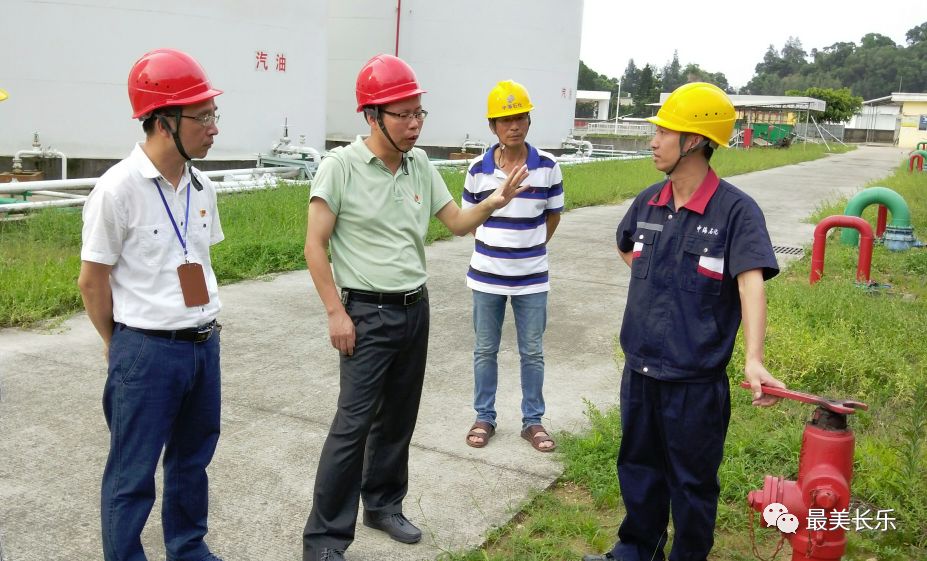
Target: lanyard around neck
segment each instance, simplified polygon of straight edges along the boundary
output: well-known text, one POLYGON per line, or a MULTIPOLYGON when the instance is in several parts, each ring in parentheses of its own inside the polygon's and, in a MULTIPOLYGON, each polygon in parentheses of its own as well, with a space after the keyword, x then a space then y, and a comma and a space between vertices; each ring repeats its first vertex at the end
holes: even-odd
POLYGON ((161 199, 168 216, 170 219, 177 237, 183 249, 186 262, 188 253, 186 240, 187 236, 187 229, 189 221, 190 194, 191 188, 189 181, 186 187, 186 206, 184 222, 184 231, 182 236, 175 220, 160 186, 156 179, 152 179, 155 186, 161 199))

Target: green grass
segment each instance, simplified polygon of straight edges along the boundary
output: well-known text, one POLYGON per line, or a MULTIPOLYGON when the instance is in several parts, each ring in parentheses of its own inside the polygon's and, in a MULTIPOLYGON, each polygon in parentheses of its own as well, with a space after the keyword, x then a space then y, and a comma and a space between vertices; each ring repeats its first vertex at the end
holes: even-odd
POLYGON ((307 225, 308 185, 282 186, 274 190, 254 191, 220 196, 219 209, 225 240, 212 248, 214 270, 220 283, 224 284, 276 272, 301 269, 306 266, 303 252, 307 225))
MULTIPOLYGON (((76 282, 80 267, 81 220, 80 211, 48 209, 37 213, 28 220, 0 223, 0 326, 24 326, 81 310, 82 304, 76 282)), ((219 208, 226 240, 213 247, 213 265, 219 282, 223 284, 275 272, 298 269, 305 266, 303 248, 306 226, 307 185, 282 187, 272 190, 240 193, 219 197, 219 208)))
POLYGON ((76 284, 77 272, 80 266, 79 254, 81 219, 80 213, 75 211, 47 210, 39 213, 32 219, 14 222, 0 222, 0 327, 14 325, 27 325, 39 320, 69 314, 82 306, 76 284))

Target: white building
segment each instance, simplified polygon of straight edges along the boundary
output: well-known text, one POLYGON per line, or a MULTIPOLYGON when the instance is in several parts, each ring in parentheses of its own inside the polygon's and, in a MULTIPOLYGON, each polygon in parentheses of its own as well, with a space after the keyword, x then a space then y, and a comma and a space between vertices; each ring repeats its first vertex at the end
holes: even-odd
POLYGON ((170 46, 190 53, 203 65, 214 87, 225 91, 216 100, 221 118, 220 133, 209 159, 253 159, 258 151, 268 151, 272 143, 282 135, 284 119, 288 119, 291 135, 306 134, 308 145, 324 145, 327 0, 265 0, 257 3, 238 0, 163 0, 156 3, 140 0, 58 0, 52 3, 29 0, 3 0, 4 31, 0 51, 0 85, 11 97, 0 105, 0 156, 31 147, 34 131, 39 132, 41 142, 65 153, 70 158, 122 158, 128 154, 134 142, 144 138, 140 123, 132 120, 126 82, 131 66, 144 52, 170 46))
POLYGON ((595 114, 592 119, 603 121, 608 119, 610 101, 611 97, 611 92, 607 91, 599 91, 577 90, 577 102, 594 102, 596 106, 595 114))
POLYGON ((495 141, 485 118, 487 94, 498 81, 509 79, 522 83, 528 90, 535 106, 528 141, 540 147, 557 148, 571 130, 575 104, 583 4, 582 0, 534 0, 530 2, 498 2, 487 0, 456 2, 444 0, 330 0, 328 27, 329 58, 327 121, 327 138, 334 140, 349 140, 370 130, 355 109, 354 85, 357 73, 366 61, 379 53, 396 54, 412 65, 422 87, 428 91, 423 97, 423 105, 430 113, 417 144, 427 146, 460 146, 468 136, 472 140, 495 141))
POLYGON ((529 88, 535 108, 529 141, 541 147, 558 147, 571 128, 575 102, 583 0, 536 0, 528 4, 474 0, 464 3, 435 0, 208 0, 119 1, 105 0, 3 0, 3 18, 6 25, 0 45, 0 85, 11 97, 0 105, 0 157, 30 148, 36 131, 42 144, 65 153, 69 158, 114 159, 127 156, 133 143, 144 137, 139 123, 132 120, 125 81, 137 57, 152 49, 170 47, 188 52, 202 63, 214 87, 226 92, 216 99, 221 117, 219 136, 209 160, 245 160, 267 151, 282 134, 285 120, 292 140, 305 135, 306 144, 323 150, 326 139, 349 140, 369 130, 355 110, 354 86, 356 74, 368 59, 379 53, 397 54, 412 64, 424 89, 424 105, 430 112, 419 145, 459 147, 464 139, 494 141, 485 119, 486 96, 496 81, 514 79, 529 88))
POLYGON ((927 93, 909 93, 895 92, 890 95, 865 101, 860 113, 851 120, 851 127, 866 130, 867 140, 884 131, 892 131, 892 139, 899 147, 912 149, 917 147, 919 143, 927 142, 927 93))

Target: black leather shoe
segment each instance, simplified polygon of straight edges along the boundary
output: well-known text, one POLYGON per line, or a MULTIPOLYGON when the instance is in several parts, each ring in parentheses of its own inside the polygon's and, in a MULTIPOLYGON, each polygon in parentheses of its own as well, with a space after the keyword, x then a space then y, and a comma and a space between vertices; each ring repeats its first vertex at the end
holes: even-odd
POLYGON ((318 561, 346 561, 343 555, 344 551, 331 548, 323 548, 319 553, 318 561))
POLYGON ((386 532, 392 539, 404 543, 411 544, 419 542, 422 536, 421 531, 416 527, 401 513, 378 515, 371 514, 365 511, 363 515, 363 524, 368 527, 386 532))
POLYGON ((599 555, 595 554, 585 555, 583 557, 583 561, 616 561, 609 551, 609 553, 599 555))

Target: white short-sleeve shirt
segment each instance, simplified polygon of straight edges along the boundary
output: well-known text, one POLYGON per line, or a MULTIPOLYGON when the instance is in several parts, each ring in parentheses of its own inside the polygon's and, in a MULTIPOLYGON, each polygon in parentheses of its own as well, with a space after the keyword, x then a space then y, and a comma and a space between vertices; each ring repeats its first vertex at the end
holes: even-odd
POLYGON ((211 267, 210 246, 224 239, 217 209, 215 188, 208 178, 193 168, 203 188, 198 191, 191 182, 190 171, 184 173, 178 190, 162 177, 139 144, 128 157, 111 168, 99 179, 84 206, 81 260, 113 266, 110 278, 112 292, 114 321, 142 329, 174 330, 199 326, 216 318, 221 307, 215 275, 211 267), (190 193, 189 221, 187 225, 187 260, 202 264, 209 296, 209 304, 190 308, 185 306, 176 268, 184 262, 184 250, 158 191, 162 192, 182 236, 184 232, 188 189, 190 193))

